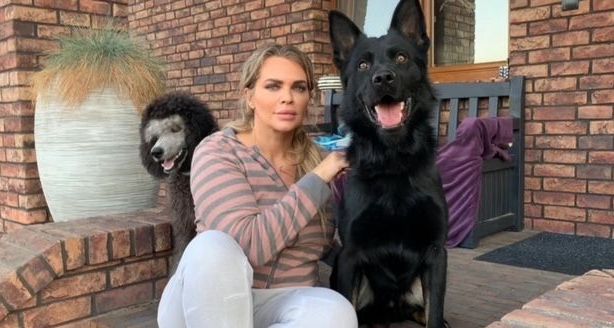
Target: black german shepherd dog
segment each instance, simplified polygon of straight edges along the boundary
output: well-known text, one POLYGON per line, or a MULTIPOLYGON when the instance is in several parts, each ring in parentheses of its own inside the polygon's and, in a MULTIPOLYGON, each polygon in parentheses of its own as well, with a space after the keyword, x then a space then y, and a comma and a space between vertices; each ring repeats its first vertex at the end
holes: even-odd
POLYGON ((336 259, 331 278, 331 286, 351 301, 356 309, 361 324, 385 324, 412 319, 431 327, 448 327, 443 316, 447 263, 446 241, 448 212, 438 171, 435 166, 436 140, 433 129, 429 122, 435 99, 427 74, 427 52, 430 42, 426 33, 423 13, 418 0, 401 0, 395 10, 388 33, 378 38, 367 38, 352 21, 340 12, 332 11, 329 16, 330 33, 334 54, 334 63, 341 72, 344 94, 340 110, 342 119, 352 132, 352 141, 347 151, 351 169, 344 190, 344 200, 338 209, 339 231, 343 246, 336 259))

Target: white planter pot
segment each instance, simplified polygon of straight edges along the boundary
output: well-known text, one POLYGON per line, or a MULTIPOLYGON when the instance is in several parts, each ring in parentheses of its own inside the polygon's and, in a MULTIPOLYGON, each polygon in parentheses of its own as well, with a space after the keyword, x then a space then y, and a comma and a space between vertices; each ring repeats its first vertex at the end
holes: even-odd
POLYGON ((149 175, 142 166, 139 157, 139 134, 140 116, 129 99, 121 98, 113 88, 92 92, 85 102, 76 108, 69 108, 51 92, 46 95, 39 95, 36 105, 34 133, 36 153, 40 178, 46 201, 55 222, 95 216, 122 213, 154 207, 160 183, 149 175))

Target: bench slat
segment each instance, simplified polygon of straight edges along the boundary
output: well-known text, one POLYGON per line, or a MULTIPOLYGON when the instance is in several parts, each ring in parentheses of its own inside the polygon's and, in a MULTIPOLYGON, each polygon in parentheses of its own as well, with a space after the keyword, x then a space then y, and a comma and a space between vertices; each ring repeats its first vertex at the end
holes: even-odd
POLYGON ((492 96, 490 97, 489 98, 489 102, 488 109, 490 118, 491 117, 497 117, 498 115, 498 103, 499 97, 497 96, 492 96))
POLYGON ((432 124, 434 128, 434 133, 436 140, 439 140, 439 132, 440 112, 441 102, 439 99, 432 111, 432 115, 433 119, 432 120, 432 124))
POLYGON ((478 117, 478 98, 476 97, 473 97, 469 98, 469 117, 478 117))
POLYGON ((524 118, 524 114, 520 112, 524 110, 524 79, 519 77, 511 79, 510 84, 509 97, 511 116, 519 118, 524 118))
POLYGON ((450 111, 448 133, 448 137, 447 142, 450 142, 454 140, 456 136, 456 132, 458 121, 458 109, 459 99, 457 98, 454 98, 450 99, 450 111))

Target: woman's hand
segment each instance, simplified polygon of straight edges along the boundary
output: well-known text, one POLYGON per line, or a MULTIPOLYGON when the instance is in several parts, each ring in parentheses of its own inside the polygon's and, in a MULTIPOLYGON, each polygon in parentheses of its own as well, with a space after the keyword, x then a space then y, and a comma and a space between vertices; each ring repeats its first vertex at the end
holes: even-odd
POLYGON ((336 176, 344 170, 349 167, 349 163, 347 161, 345 152, 332 152, 327 155, 319 165, 315 167, 312 171, 314 173, 324 180, 327 183, 331 182, 336 176))

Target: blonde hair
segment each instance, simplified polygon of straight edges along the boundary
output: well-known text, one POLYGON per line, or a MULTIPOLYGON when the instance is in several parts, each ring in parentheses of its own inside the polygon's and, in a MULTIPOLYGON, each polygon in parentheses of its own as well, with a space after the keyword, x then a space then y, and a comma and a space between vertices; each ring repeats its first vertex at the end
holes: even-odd
MULTIPOLYGON (((312 94, 315 86, 315 82, 313 68, 311 60, 301 51, 294 46, 286 45, 278 45, 274 44, 260 48, 253 53, 243 64, 241 76, 238 88, 241 93, 239 104, 239 111, 240 117, 226 125, 238 132, 250 132, 254 126, 254 112, 249 106, 244 92, 249 89, 253 89, 260 75, 261 69, 266 59, 273 57, 281 57, 292 61, 298 64, 305 72, 308 91, 312 94)), ((297 165, 297 170, 298 178, 302 177, 316 167, 321 162, 322 157, 318 148, 309 137, 302 125, 294 133, 291 144, 291 154, 297 165)), ((323 226, 326 218, 323 211, 319 211, 323 226)))

